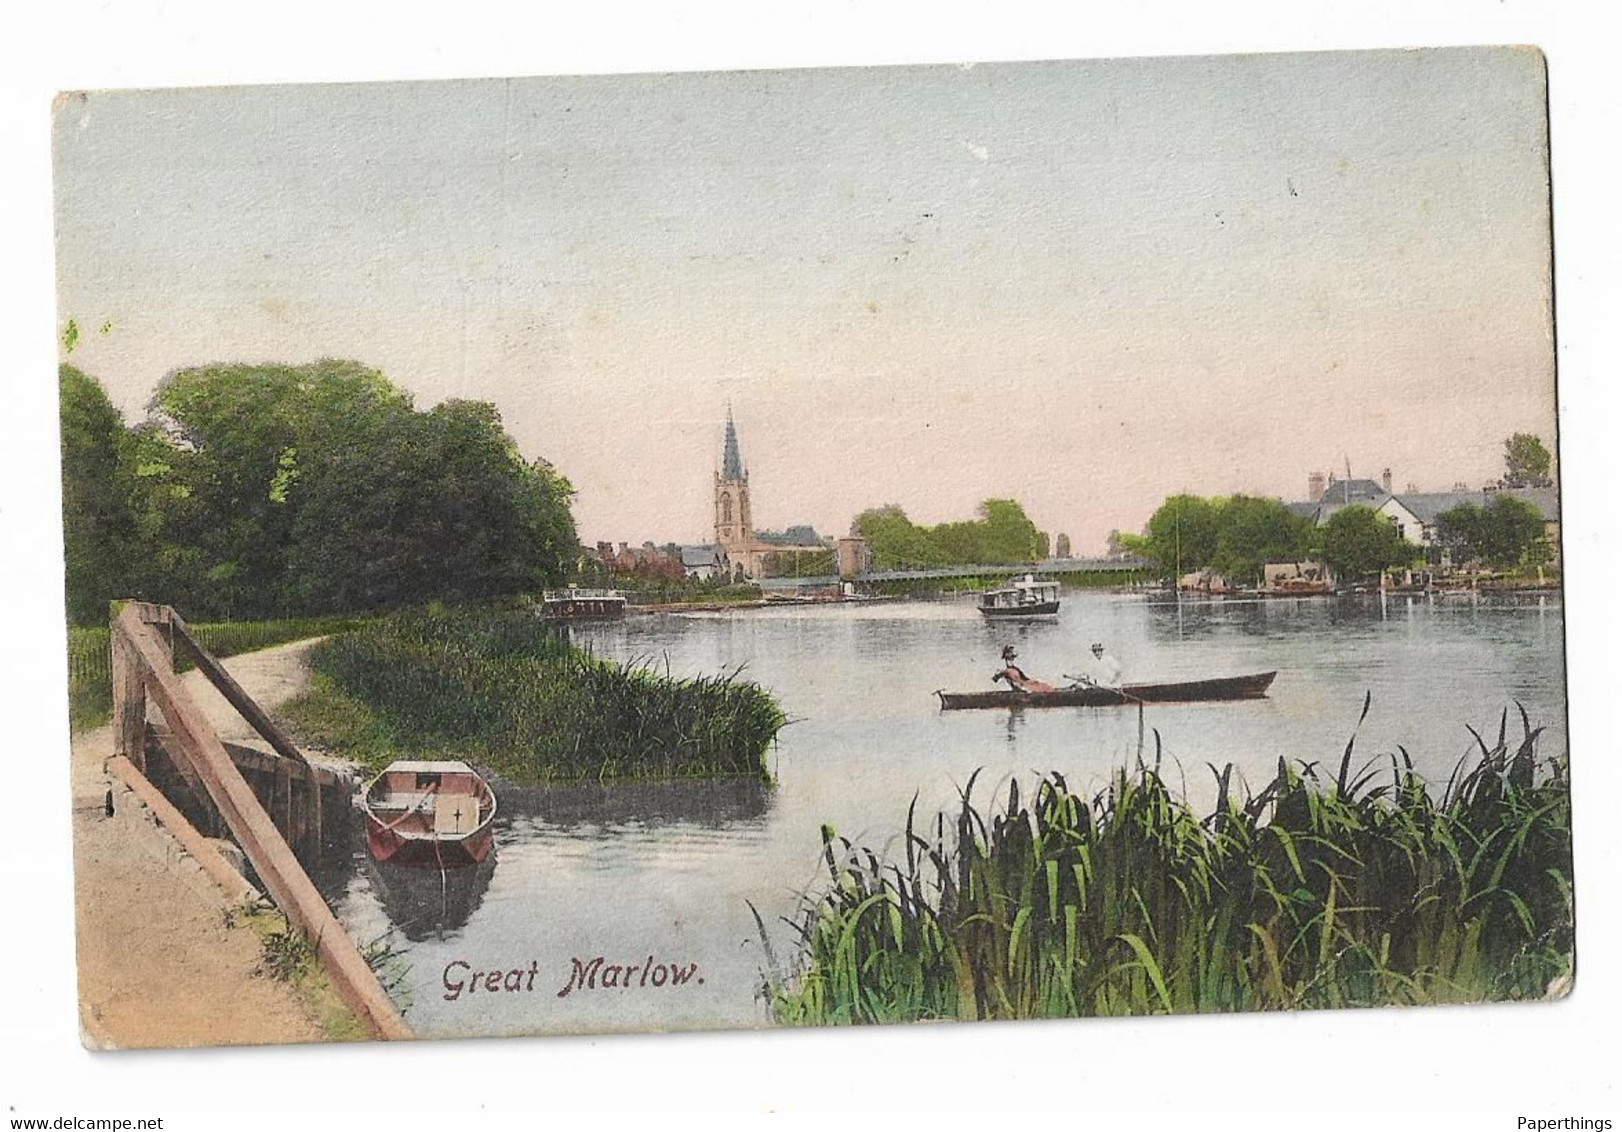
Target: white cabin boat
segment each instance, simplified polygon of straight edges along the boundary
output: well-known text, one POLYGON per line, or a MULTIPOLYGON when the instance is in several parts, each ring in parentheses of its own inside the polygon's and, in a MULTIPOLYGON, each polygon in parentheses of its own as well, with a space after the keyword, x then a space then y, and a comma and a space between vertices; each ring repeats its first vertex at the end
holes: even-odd
POLYGON ((1027 617, 1056 615, 1059 609, 1059 582, 1046 579, 1038 580, 1030 573, 1006 585, 982 592, 977 608, 987 617, 1027 617))
POLYGON ((623 617, 627 606, 627 598, 617 590, 605 589, 587 589, 572 587, 561 591, 548 591, 543 594, 542 615, 548 619, 607 619, 623 617))

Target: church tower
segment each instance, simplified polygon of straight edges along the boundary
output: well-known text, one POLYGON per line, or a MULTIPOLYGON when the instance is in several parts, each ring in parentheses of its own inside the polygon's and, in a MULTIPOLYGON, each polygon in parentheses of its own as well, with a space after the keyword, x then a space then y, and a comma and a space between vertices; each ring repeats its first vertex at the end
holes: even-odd
POLYGON ((715 513, 714 520, 715 542, 726 556, 730 567, 741 566, 747 567, 749 550, 754 540, 749 494, 748 475, 742 460, 734 421, 729 407, 726 425, 725 440, 721 469, 715 475, 715 513))

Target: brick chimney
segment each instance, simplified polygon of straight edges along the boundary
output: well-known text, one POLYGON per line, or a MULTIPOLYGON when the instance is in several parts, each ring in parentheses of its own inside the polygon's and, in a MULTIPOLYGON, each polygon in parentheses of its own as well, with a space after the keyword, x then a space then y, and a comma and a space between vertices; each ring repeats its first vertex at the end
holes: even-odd
POLYGON ((1383 470, 1381 478, 1382 490, 1389 495, 1392 491, 1392 469, 1388 467, 1383 470))
POLYGON ((1307 501, 1315 503, 1321 501, 1326 487, 1325 473, 1315 471, 1310 473, 1308 477, 1308 484, 1307 501))

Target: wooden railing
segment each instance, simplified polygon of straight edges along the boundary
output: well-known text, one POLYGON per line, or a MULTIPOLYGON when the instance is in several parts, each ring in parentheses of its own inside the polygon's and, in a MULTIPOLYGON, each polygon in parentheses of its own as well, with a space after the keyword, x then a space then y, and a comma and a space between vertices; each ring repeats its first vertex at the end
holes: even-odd
MULTIPOLYGON (((314 809, 318 831, 323 772, 313 768, 287 735, 195 639, 181 617, 168 607, 129 601, 114 619, 111 635, 114 767, 146 785, 148 727, 146 717, 149 699, 168 726, 165 746, 177 769, 198 794, 206 796, 284 915, 312 943, 336 991, 374 1036, 391 1040, 413 1036, 370 968, 307 875, 284 834, 246 780, 213 726, 187 693, 173 666, 174 645, 186 650, 209 681, 272 748, 277 784, 285 784, 284 828, 294 828, 302 820, 294 814, 294 781, 305 783, 303 797, 314 809)), ((182 840, 202 839, 187 822, 182 840)))

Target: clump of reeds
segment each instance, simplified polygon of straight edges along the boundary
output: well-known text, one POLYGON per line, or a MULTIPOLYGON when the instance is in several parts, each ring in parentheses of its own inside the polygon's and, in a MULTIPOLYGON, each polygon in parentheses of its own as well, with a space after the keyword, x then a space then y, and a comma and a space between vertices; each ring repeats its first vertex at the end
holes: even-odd
POLYGON ((291 712, 314 740, 376 765, 400 751, 455 750, 475 755, 499 772, 529 779, 570 780, 764 773, 766 750, 786 720, 770 695, 734 670, 711 676, 676 678, 648 663, 614 664, 577 649, 530 610, 461 608, 400 613, 324 643, 312 651, 311 666, 323 681, 316 693, 345 698, 340 711, 323 711, 319 703, 292 704, 291 712), (359 717, 370 715, 365 732, 358 735, 359 717))
POLYGON ((396 946, 392 928, 382 936, 375 939, 361 950, 362 957, 373 972, 383 990, 392 998, 403 1014, 411 1007, 413 998, 409 980, 411 965, 396 946))
POLYGON ((907 814, 904 861, 887 863, 823 828, 828 887, 795 920, 800 951, 793 973, 768 973, 766 991, 780 1021, 809 1024, 1258 1010, 1534 998, 1570 985, 1574 941, 1568 784, 1562 761, 1538 762, 1535 730, 1522 712, 1523 738, 1511 748, 1502 719, 1496 745, 1481 739, 1438 798, 1431 795, 1405 751, 1353 773, 1350 742, 1334 779, 1323 781, 1315 764, 1280 765, 1272 782, 1241 799, 1232 788, 1232 767, 1217 774, 1218 801, 1203 819, 1169 791, 1156 762, 1117 772, 1108 788, 1088 800, 1051 772, 1027 799, 1014 781, 1000 814, 974 805, 971 778, 954 821, 940 816, 921 833, 907 814))

